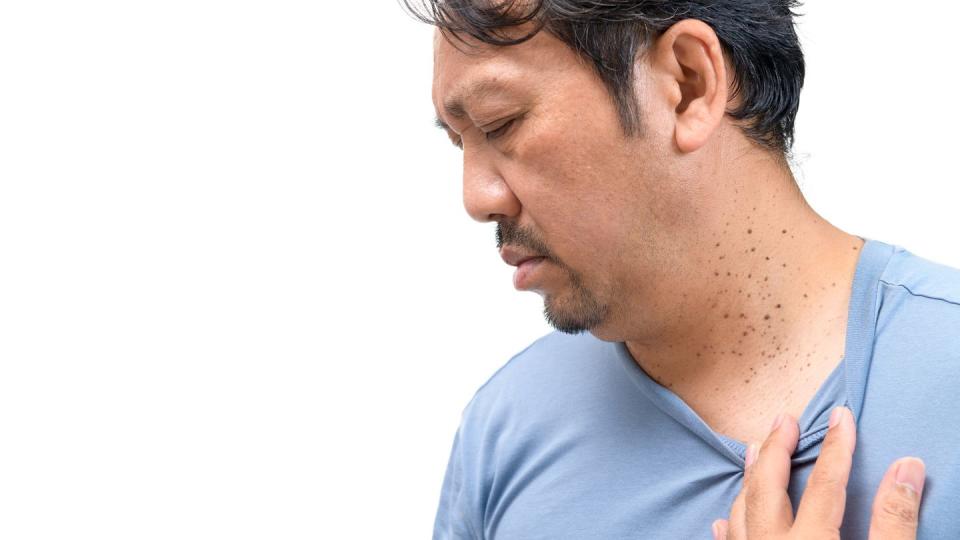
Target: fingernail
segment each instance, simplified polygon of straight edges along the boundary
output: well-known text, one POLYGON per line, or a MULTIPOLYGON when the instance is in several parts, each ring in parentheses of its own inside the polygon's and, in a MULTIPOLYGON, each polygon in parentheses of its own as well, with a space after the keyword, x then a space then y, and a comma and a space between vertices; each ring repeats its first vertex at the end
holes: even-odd
POLYGON ((745 469, 750 467, 756 460, 759 449, 758 443, 750 443, 748 446, 745 458, 745 469))
POLYGON ((718 539, 720 535, 719 533, 719 529, 717 521, 712 524, 712 530, 714 539, 718 539))
POLYGON ((784 417, 784 413, 780 413, 775 419, 771 427, 770 432, 771 433, 775 432, 780 425, 782 424, 784 417))
POLYGON ((843 416, 843 409, 846 407, 840 406, 836 406, 833 410, 829 419, 829 423, 828 428, 830 429, 834 428, 839 425, 842 420, 843 416))
POLYGON ((909 457, 899 461, 895 477, 897 484, 903 484, 910 487, 916 496, 922 494, 923 488, 925 481, 925 464, 920 458, 909 457))

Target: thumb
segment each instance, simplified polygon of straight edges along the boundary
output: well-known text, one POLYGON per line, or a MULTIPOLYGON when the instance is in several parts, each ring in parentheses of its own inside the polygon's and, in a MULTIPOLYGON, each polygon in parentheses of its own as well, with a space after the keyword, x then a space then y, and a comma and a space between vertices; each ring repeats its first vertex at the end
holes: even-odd
POLYGON ((898 460, 889 467, 880 484, 873 504, 869 538, 873 539, 896 540, 916 540, 919 510, 925 478, 925 463, 916 457, 906 457, 898 460))

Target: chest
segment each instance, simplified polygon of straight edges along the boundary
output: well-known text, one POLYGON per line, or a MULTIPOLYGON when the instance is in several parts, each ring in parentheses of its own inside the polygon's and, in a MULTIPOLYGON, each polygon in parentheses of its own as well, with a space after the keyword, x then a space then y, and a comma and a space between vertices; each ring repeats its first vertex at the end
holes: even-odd
MULTIPOLYGON (((618 448, 591 444, 528 454, 527 461, 514 472, 504 471, 487 498, 483 528, 487 539, 565 539, 712 538, 710 526, 714 519, 726 517, 743 481, 740 468, 726 457, 703 448, 692 439, 659 446, 650 440, 640 444, 625 440, 618 448)), ((867 539, 873 495, 889 461, 891 441, 863 433, 849 482, 842 539, 867 539)), ((960 516, 954 511, 960 504, 960 475, 955 464, 928 458, 928 481, 921 512, 919 538, 960 538, 960 516)), ((792 468, 789 494, 796 512, 819 448, 814 446, 792 468)))

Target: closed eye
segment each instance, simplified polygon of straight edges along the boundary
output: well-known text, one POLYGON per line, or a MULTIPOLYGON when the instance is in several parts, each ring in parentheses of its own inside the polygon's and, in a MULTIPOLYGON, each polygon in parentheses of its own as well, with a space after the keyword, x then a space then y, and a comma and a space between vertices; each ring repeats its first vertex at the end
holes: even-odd
POLYGON ((504 135, 514 123, 516 119, 511 119, 500 127, 495 130, 485 132, 486 140, 493 140, 498 138, 504 135))

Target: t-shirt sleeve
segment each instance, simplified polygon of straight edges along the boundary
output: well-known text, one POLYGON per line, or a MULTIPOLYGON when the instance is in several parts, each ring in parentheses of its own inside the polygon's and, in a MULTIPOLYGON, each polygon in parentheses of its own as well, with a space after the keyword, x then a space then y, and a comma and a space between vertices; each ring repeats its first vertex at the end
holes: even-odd
POLYGON ((475 516, 470 515, 473 507, 469 501, 469 487, 465 481, 463 446, 461 440, 461 432, 464 428, 462 424, 454 436, 454 440, 442 486, 439 505, 436 516, 434 526, 433 540, 481 540, 481 536, 475 533, 475 516))

